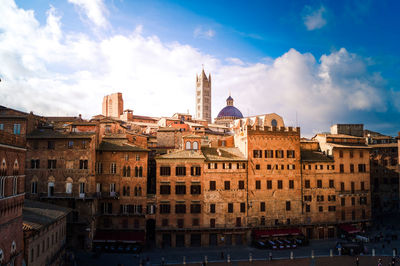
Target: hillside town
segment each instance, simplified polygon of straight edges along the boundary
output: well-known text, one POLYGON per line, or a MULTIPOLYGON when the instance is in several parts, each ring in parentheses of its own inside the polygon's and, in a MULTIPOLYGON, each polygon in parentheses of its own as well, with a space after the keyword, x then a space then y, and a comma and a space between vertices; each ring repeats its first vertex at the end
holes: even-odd
POLYGON ((90 118, 75 116, 42 116, 13 109, 6 106, 0 107, 0 265, 67 265, 76 250, 110 252, 132 252, 154 248, 245 246, 257 243, 279 249, 279 238, 284 238, 288 245, 301 244, 314 239, 335 239, 341 236, 365 232, 377 220, 399 212, 399 137, 388 136, 366 129, 363 124, 335 124, 310 138, 301 136, 301 128, 287 125, 283 117, 268 109, 262 114, 246 117, 234 106, 234 98, 230 95, 216 118, 212 118, 212 87, 211 74, 206 75, 204 69, 195 78, 195 116, 188 113, 175 113, 168 117, 153 117, 137 114, 124 102, 122 93, 117 92, 104 96, 101 113, 90 118))

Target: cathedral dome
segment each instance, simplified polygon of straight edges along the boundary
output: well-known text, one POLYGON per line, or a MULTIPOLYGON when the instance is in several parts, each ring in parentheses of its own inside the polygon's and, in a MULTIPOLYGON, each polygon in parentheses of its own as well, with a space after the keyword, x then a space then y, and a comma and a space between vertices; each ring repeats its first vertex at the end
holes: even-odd
POLYGON ((232 117, 239 118, 243 118, 243 116, 239 109, 233 106, 226 106, 220 111, 217 117, 217 118, 232 117))
POLYGON ((219 113, 217 117, 217 120, 219 117, 219 119, 227 117, 232 118, 232 117, 236 119, 241 118, 243 118, 243 116, 241 112, 235 107, 233 105, 233 99, 230 95, 226 100, 227 104, 227 106, 222 109, 219 113))

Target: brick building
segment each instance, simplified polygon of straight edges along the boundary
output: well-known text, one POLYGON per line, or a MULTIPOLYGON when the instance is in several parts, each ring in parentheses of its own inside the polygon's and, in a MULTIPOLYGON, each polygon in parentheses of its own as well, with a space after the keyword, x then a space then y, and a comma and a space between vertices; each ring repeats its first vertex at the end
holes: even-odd
POLYGON ((400 197, 399 188, 399 178, 398 155, 398 144, 396 139, 389 136, 385 136, 375 132, 367 131, 365 135, 368 145, 371 149, 370 157, 371 175, 371 195, 373 215, 377 216, 394 213, 398 213, 399 209, 399 201, 400 197))
POLYGON ((26 153, 24 137, 30 125, 27 118, 28 114, 0 106, 0 111, 0 234, 1 238, 0 245, 0 264, 9 265, 22 265, 23 257, 22 211, 24 200, 25 163, 26 153))
POLYGON ((68 237, 72 245, 82 248, 90 247, 95 227, 95 211, 97 205, 95 191, 95 160, 96 134, 92 125, 85 126, 81 126, 76 127, 70 126, 62 131, 58 131, 51 127, 41 127, 27 135, 27 158, 26 177, 25 187, 29 199, 41 200, 73 209, 69 219, 69 224, 68 237), (81 127, 88 127, 93 129, 82 130, 81 127))
POLYGON ((65 265, 65 251, 67 231, 67 215, 70 210, 59 206, 31 200, 25 200, 23 211, 23 222, 24 244, 24 253, 25 265, 32 266, 52 265, 57 266, 65 265))

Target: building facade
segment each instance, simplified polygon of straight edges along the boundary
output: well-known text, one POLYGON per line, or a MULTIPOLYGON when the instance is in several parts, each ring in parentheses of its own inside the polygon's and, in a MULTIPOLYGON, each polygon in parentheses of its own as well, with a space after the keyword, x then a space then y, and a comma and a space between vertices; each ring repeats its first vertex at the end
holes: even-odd
POLYGON ((23 212, 24 253, 25 265, 34 266, 51 265, 58 266, 65 265, 66 260, 65 251, 67 236, 67 216, 70 210, 59 206, 31 200, 25 200, 23 212))

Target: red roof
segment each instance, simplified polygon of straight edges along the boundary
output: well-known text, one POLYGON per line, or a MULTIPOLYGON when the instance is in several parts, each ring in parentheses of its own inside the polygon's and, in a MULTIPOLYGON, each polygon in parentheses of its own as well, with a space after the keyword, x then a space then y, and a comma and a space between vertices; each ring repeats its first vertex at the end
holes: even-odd
POLYGON ((359 233, 360 231, 360 230, 353 226, 349 224, 343 224, 339 226, 340 228, 350 234, 355 233, 359 233))
POLYGON ((145 233, 142 231, 134 231, 112 230, 108 230, 110 231, 102 230, 98 230, 93 240, 93 242, 120 242, 131 243, 144 242, 145 238, 145 233))
POLYGON ((262 230, 257 230, 253 231, 255 238, 273 237, 276 236, 286 236, 290 235, 294 236, 296 235, 300 235, 303 233, 297 228, 289 228, 287 229, 280 229, 262 230))

